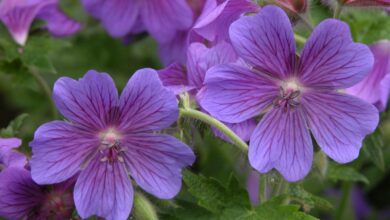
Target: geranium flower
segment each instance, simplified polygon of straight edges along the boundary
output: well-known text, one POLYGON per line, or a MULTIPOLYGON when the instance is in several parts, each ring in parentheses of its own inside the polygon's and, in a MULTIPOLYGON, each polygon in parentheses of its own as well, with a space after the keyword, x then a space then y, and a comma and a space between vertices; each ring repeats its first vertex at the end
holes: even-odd
POLYGON ((119 38, 125 37, 129 34, 136 33, 140 30, 146 30, 156 39, 160 41, 166 41, 172 38, 177 30, 183 30, 188 28, 192 22, 192 12, 186 1, 182 0, 171 0, 167 1, 155 0, 83 0, 82 2, 85 8, 91 15, 100 20, 111 36, 119 38))
POLYGON ((12 36, 17 43, 21 45, 25 45, 28 35, 29 29, 34 19, 39 19, 43 20, 47 23, 46 27, 53 36, 60 37, 67 36, 72 34, 79 30, 80 24, 64 15, 64 14, 58 7, 58 0, 3 0, 0 4, 0 19, 7 27, 12 36))
POLYGON ((12 167, 6 169, 0 173, 0 216, 9 219, 34 219, 38 220, 43 219, 71 219, 74 205, 70 188, 73 185, 69 182, 63 183, 52 186, 40 186, 33 181, 31 177, 31 173, 27 170, 22 168, 16 168, 12 167))
POLYGON ((15 150, 15 148, 18 148, 21 144, 21 140, 17 138, 0 138, 0 171, 6 168, 11 167, 19 167, 23 168, 26 164, 27 163, 26 156, 23 154, 15 150))
POLYGON ((33 155, 31 161, 32 178, 39 184, 51 184, 61 182, 70 178, 80 172, 74 190, 74 199, 78 213, 83 219, 93 215, 116 220, 127 219, 131 211, 133 198, 133 189, 129 174, 141 188, 161 199, 170 199, 178 193, 181 187, 181 168, 193 163, 195 156, 189 147, 172 136, 156 133, 174 123, 178 116, 178 107, 175 95, 163 87, 158 77, 157 72, 151 69, 142 69, 135 73, 119 97, 113 81, 108 74, 90 71, 78 81, 65 77, 60 78, 54 85, 53 97, 58 109, 69 121, 52 121, 41 126, 35 133, 34 139, 31 143, 33 155))
MULTIPOLYGON (((188 47, 186 67, 177 64, 173 64, 164 69, 159 71, 159 76, 164 86, 171 90, 176 94, 179 94, 183 92, 189 92, 193 100, 198 100, 202 98, 204 79, 207 71, 212 67, 219 64, 239 62, 238 58, 230 43, 225 42, 220 42, 220 43, 208 49, 204 44, 198 43, 193 43, 188 47)), ((248 141, 256 125, 255 120, 251 119, 240 123, 224 123, 228 126, 240 137, 245 141, 248 141)), ((215 135, 227 141, 232 141, 218 130, 213 128, 213 131, 215 135)))
POLYGON ((287 15, 280 8, 273 6, 266 6, 257 15, 242 17, 230 26, 230 37, 237 54, 254 68, 250 68, 229 64, 225 64, 214 67, 208 71, 205 81, 206 89, 200 102, 201 106, 217 119, 231 123, 238 123, 265 113, 250 139, 249 158, 252 167, 263 173, 275 168, 289 181, 298 181, 308 174, 313 160, 313 146, 309 129, 323 151, 330 157, 340 163, 347 163, 358 157, 363 138, 378 126, 378 110, 372 105, 356 97, 338 92, 338 90, 350 87, 363 79, 372 68, 374 60, 372 54, 367 46, 352 41, 348 25, 338 20, 332 19, 325 20, 318 25, 303 48, 300 58, 297 57, 292 27, 287 15))
POLYGON ((374 67, 370 73, 360 82, 352 87, 347 89, 346 92, 356 96, 376 106, 380 111, 384 111, 387 105, 390 89, 390 41, 384 40, 370 46, 371 51, 374 55, 375 60, 374 67))

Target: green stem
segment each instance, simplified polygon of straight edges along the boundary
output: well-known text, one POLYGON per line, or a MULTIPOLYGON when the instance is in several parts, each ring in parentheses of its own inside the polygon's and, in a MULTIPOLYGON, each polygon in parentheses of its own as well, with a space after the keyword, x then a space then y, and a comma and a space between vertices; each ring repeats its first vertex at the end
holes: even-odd
POLYGON ((342 220, 345 210, 346 206, 348 205, 350 194, 352 187, 352 183, 348 182, 344 182, 342 185, 342 196, 340 202, 340 204, 336 213, 336 220, 342 220))
POLYGON ((37 72, 34 70, 30 68, 28 72, 32 75, 43 91, 47 97, 50 103, 51 107, 51 113, 53 117, 53 118, 57 118, 57 112, 55 104, 52 99, 52 95, 51 90, 44 78, 37 72))
POLYGON ((260 175, 260 180, 259 191, 260 203, 263 203, 267 201, 266 187, 267 185, 267 178, 266 174, 262 174, 264 175, 260 175))
POLYGON ((305 44, 307 40, 306 38, 298 34, 294 33, 294 37, 295 39, 298 43, 305 44))
POLYGON ((313 25, 311 23, 305 16, 301 15, 298 14, 299 19, 301 20, 304 25, 308 27, 311 31, 314 29, 313 25))
POLYGON ((180 108, 180 115, 186 117, 195 118, 215 127, 216 128, 232 140, 236 145, 238 147, 243 151, 246 152, 248 151, 248 145, 239 137, 228 127, 226 125, 214 118, 209 115, 197 110, 186 108, 180 108))
POLYGON ((338 19, 340 16, 342 9, 342 5, 339 3, 337 3, 334 11, 333 18, 334 18, 338 19))

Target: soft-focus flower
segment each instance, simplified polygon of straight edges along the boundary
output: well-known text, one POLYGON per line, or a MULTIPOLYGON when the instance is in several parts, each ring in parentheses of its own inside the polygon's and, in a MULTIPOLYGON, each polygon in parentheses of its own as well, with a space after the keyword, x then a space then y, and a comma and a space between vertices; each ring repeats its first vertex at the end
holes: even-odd
POLYGON ((18 148, 21 144, 21 140, 17 138, 0 138, 0 171, 8 167, 19 167, 23 168, 26 164, 27 163, 25 155, 15 150, 15 148, 18 148))
POLYGON ((338 20, 328 19, 320 23, 309 38, 302 51, 301 57, 297 58, 292 26, 287 16, 280 8, 273 6, 266 6, 258 15, 242 17, 230 26, 230 37, 237 54, 254 68, 247 68, 237 65, 225 64, 214 67, 208 71, 205 81, 205 91, 200 102, 201 106, 217 119, 231 123, 238 123, 266 113, 250 138, 249 157, 251 165, 261 173, 267 172, 273 168, 277 169, 288 181, 296 181, 308 174, 313 160, 313 146, 309 129, 323 151, 330 157, 340 163, 349 162, 357 158, 364 137, 375 129, 378 123, 378 110, 372 105, 356 97, 338 92, 339 89, 348 88, 362 80, 371 69, 374 61, 372 54, 367 46, 352 41, 348 25, 338 20))
POLYGON ((212 46, 224 41, 229 41, 228 36, 228 30, 231 23, 237 19, 243 14, 249 12, 256 12, 260 8, 255 4, 248 0, 228 0, 224 1, 210 0, 205 0, 196 5, 196 7, 191 7, 195 15, 193 24, 188 29, 179 31, 175 35, 171 40, 164 42, 159 42, 159 46, 160 56, 164 64, 170 64, 175 62, 184 63, 186 60, 186 53, 188 48, 191 43, 208 41, 208 45, 212 46))
POLYGON ((24 46, 28 36, 29 29, 34 19, 39 19, 43 20, 47 23, 46 27, 53 36, 60 37, 67 36, 74 33, 79 30, 80 24, 69 18, 58 8, 58 0, 3 0, 0 4, 0 19, 7 27, 12 36, 17 43, 24 46))
POLYGON ((308 1, 306 0, 274 0, 273 2, 288 12, 297 14, 300 13, 304 13, 307 9, 308 5, 308 1))
POLYGON ((352 87, 347 89, 346 92, 356 96, 376 106, 380 111, 384 111, 387 105, 390 89, 390 41, 384 40, 370 46, 370 48, 374 56, 375 60, 374 67, 370 73, 360 82, 352 87))
POLYGON ((40 186, 33 181, 31 177, 31 173, 27 170, 22 168, 6 168, 0 175, 0 216, 9 219, 27 219, 31 220, 54 219, 71 219, 74 205, 72 195, 70 189, 71 184, 67 183, 63 183, 52 186, 40 186))
POLYGON ((170 199, 178 193, 181 187, 181 168, 193 163, 195 156, 190 148, 172 136, 156 133, 174 123, 178 116, 178 107, 175 95, 162 86, 156 71, 149 69, 142 69, 135 73, 119 97, 112 78, 108 74, 90 71, 78 81, 65 77, 60 78, 54 85, 53 97, 58 109, 69 121, 55 121, 47 123, 38 128, 31 143, 33 155, 31 161, 32 178, 39 184, 49 184, 61 182, 70 178, 80 171, 74 190, 74 197, 77 210, 82 219, 94 214, 107 219, 126 219, 129 215, 132 207, 133 191, 129 174, 141 188, 161 199, 170 199))
POLYGON ((85 8, 91 15, 100 20, 111 36, 119 38, 122 38, 129 34, 133 34, 145 29, 147 31, 157 40, 164 42, 172 38, 177 30, 185 30, 192 24, 192 12, 186 1, 182 0, 171 0, 167 1, 155 0, 81 0, 85 8))
MULTIPOLYGON (((220 42, 220 43, 211 48, 207 48, 204 44, 198 43, 193 43, 189 46, 187 54, 187 67, 186 69, 182 66, 178 64, 173 64, 164 69, 159 72, 159 76, 164 86, 171 90, 176 94, 180 94, 182 92, 189 92, 194 100, 197 99, 201 99, 203 91, 202 91, 205 76, 207 71, 212 67, 219 64, 232 63, 237 62, 238 58, 230 43, 224 42, 220 42)), ((255 121, 251 119, 240 123, 224 123, 228 126, 240 137, 245 141, 248 141, 256 125, 255 121)), ((223 134, 218 129, 213 129, 215 135, 227 141, 231 140, 223 134)))

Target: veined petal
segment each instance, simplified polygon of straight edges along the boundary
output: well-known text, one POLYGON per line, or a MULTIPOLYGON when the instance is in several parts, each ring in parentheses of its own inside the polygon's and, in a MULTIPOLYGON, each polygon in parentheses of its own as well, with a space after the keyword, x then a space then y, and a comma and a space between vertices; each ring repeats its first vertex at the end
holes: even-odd
POLYGON ((121 112, 120 121, 120 126, 123 130, 136 132, 143 131, 153 131, 165 128, 175 122, 178 116, 178 104, 174 93, 163 87, 161 81, 159 80, 157 71, 150 69, 141 69, 134 74, 128 82, 121 95, 120 100, 120 108, 121 112))
POLYGON ((185 64, 186 60, 186 53, 188 46, 189 42, 189 38, 190 34, 188 29, 183 31, 177 31, 172 39, 168 41, 160 42, 159 43, 159 55, 161 60, 163 64, 168 65, 176 62, 181 64, 185 64))
POLYGON ((251 136, 249 148, 249 160, 252 167, 262 173, 268 172, 270 169, 275 168, 281 173, 286 180, 294 182, 304 178, 309 172, 312 164, 313 154, 313 148, 310 134, 301 109, 297 108, 285 112, 283 108, 274 108, 265 115, 251 136))
POLYGON ((16 42, 21 45, 24 45, 27 39, 29 30, 32 22, 43 7, 50 5, 57 5, 56 0, 38 1, 31 1, 9 0, 3 0, 0 4, 0 18, 2 22, 6 25, 9 31, 16 42))
POLYGON ((224 64, 213 67, 206 73, 205 85, 206 89, 202 92, 202 96, 198 97, 201 106, 213 116, 222 121, 230 123, 237 123, 242 122, 258 115, 275 100, 279 93, 279 88, 276 83, 260 74, 241 66, 230 64, 224 64))
POLYGON ((130 174, 141 188, 159 198, 164 199, 171 199, 180 191, 181 185, 181 170, 183 167, 191 165, 195 159, 195 155, 189 147, 172 136, 161 134, 143 134, 139 133, 126 136, 124 144, 127 147, 125 153, 126 154, 125 161, 128 165, 130 174))
POLYGON ((193 13, 190 7, 186 1, 180 0, 171 0, 167 1, 155 0, 148 0, 143 2, 141 14, 142 14, 143 21, 149 33, 156 39, 160 42, 164 42, 168 41, 173 38, 177 31, 183 30, 187 30, 192 24, 193 20, 193 13))
POLYGON ((333 92, 309 92, 302 95, 302 105, 305 111, 310 129, 318 144, 327 155, 339 163, 347 163, 357 158, 365 136, 374 131, 378 124, 379 118, 378 110, 372 105, 360 99, 350 95, 333 92))
POLYGON ((105 73, 101 73, 91 70, 84 77, 77 81, 67 77, 62 77, 55 82, 53 93, 53 98, 59 110, 66 118, 75 123, 88 127, 97 131, 105 128, 116 119, 118 100, 118 93, 111 77, 105 73))
MULTIPOLYGON (((250 119, 239 123, 224 123, 243 140, 248 142, 257 124, 255 120, 254 119, 250 119)), ((220 131, 217 129, 213 127, 213 131, 216 136, 228 142, 233 143, 229 138, 220 131)))
POLYGON ((322 87, 334 89, 345 88, 350 87, 363 79, 369 72, 372 68, 374 63, 374 59, 372 54, 367 46, 363 44, 353 42, 351 36, 349 28, 347 24, 335 19, 326 19, 319 24, 313 32, 304 47, 302 53, 298 71, 301 82, 306 85, 314 87, 322 87))
POLYGON ((123 0, 83 0, 82 3, 85 8, 91 15, 100 20, 111 36, 119 38, 124 37, 128 34, 132 32, 136 25, 137 19, 140 14, 141 1, 123 0))
POLYGON ((199 18, 193 29, 200 35, 211 42, 225 40, 229 40, 229 32, 228 34, 230 24, 237 19, 243 14, 249 12, 254 12, 259 9, 257 5, 250 1, 246 0, 227 0, 216 7, 210 12, 205 16, 199 18))
POLYGON ((371 46, 370 48, 373 53, 375 60, 374 66, 371 72, 361 81, 357 84, 350 88, 346 89, 346 92, 352 95, 354 95, 368 102, 377 106, 380 111, 382 111, 386 108, 389 91, 388 87, 390 82, 385 80, 390 77, 390 41, 386 40, 383 40, 371 46))
POLYGON ((97 135, 77 127, 69 123, 60 121, 52 121, 41 126, 35 131, 34 140, 29 144, 32 148, 33 155, 30 161, 32 176, 35 181, 40 184, 49 184, 62 182, 70 178, 82 169, 83 165, 88 162, 93 151, 98 149, 99 141, 97 135))
POLYGON ((50 33, 54 36, 58 37, 62 37, 70 35, 76 32, 80 29, 80 24, 66 16, 58 7, 56 4, 52 4, 42 8, 38 14, 37 17, 47 22, 47 27, 50 33))
POLYGON ((125 168, 125 164, 119 161, 111 162, 106 161, 104 162, 100 161, 100 155, 97 155, 90 163, 85 170, 83 170, 77 180, 74 191, 74 198, 76 207, 79 215, 83 218, 87 218, 92 215, 96 215, 104 218, 108 220, 124 220, 128 218, 132 209, 133 199, 133 194, 134 194, 130 179, 125 168))
POLYGON ((235 49, 239 56, 261 71, 275 77, 282 78, 294 73, 295 63, 295 44, 292 27, 289 19, 283 10, 275 6, 265 6, 258 14, 251 16, 243 16, 233 23, 230 27, 230 38, 235 49))
POLYGON ((235 62, 238 58, 234 50, 231 45, 225 42, 222 42, 211 48, 207 48, 204 44, 200 43, 193 43, 189 46, 187 54, 187 62, 188 78, 189 84, 197 88, 198 89, 202 88, 207 70, 214 66, 218 64, 231 63, 235 62))
POLYGON ((187 72, 184 66, 180 65, 181 64, 174 63, 163 69, 157 71, 160 79, 165 87, 176 94, 176 95, 181 93, 184 92, 194 89, 194 87, 189 85, 188 79, 187 76, 187 72))
POLYGON ((0 173, 0 217, 3 217, 7 219, 23 219, 27 217, 33 210, 35 208, 43 202, 43 193, 38 185, 32 180, 31 175, 28 171, 22 168, 8 168, 0 173))

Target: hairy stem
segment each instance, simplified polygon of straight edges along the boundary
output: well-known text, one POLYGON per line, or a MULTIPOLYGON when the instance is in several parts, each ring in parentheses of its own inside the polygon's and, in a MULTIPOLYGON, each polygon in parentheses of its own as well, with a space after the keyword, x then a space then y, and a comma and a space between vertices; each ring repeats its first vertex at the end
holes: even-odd
POLYGON ((226 125, 214 118, 209 115, 197 110, 186 108, 180 108, 180 115, 183 117, 188 117, 200 120, 210 125, 215 127, 232 140, 239 149, 245 152, 249 151, 248 150, 248 145, 238 136, 228 127, 226 125))
POLYGON ((297 42, 301 44, 305 44, 307 40, 306 38, 298 34, 294 33, 294 37, 296 41, 297 42))
POLYGON ((342 185, 342 196, 340 202, 340 204, 337 210, 336 215, 336 220, 340 220, 345 219, 343 218, 346 206, 348 205, 350 193, 352 188, 352 184, 349 182, 344 182, 342 185))
POLYGON ((334 18, 338 19, 340 16, 342 9, 342 5, 339 3, 337 3, 335 8, 334 11, 333 18, 334 18))
POLYGON ((265 174, 261 175, 260 176, 260 180, 259 191, 260 203, 263 203, 267 201, 267 175, 265 174))

